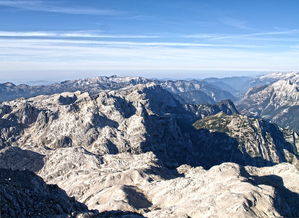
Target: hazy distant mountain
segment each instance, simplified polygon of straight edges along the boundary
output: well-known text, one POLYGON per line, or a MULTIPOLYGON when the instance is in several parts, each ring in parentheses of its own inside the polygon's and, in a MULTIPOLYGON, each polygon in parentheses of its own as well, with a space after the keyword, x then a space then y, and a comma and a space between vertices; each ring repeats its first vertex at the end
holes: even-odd
POLYGON ((0 84, 0 101, 12 100, 16 98, 23 97, 27 98, 42 95, 54 94, 64 92, 85 91, 92 94, 102 90, 115 90, 129 86, 153 82, 160 85, 175 95, 174 96, 182 103, 188 103, 203 104, 208 103, 212 104, 218 101, 228 99, 235 100, 235 97, 230 93, 207 83, 195 80, 191 81, 187 81, 181 80, 177 81, 167 80, 168 81, 160 80, 152 80, 139 77, 120 77, 114 76, 106 77, 99 77, 87 79, 73 80, 47 85, 38 86, 20 85, 16 85, 9 83, 0 84))
POLYGON ((32 86, 47 85, 49 85, 54 83, 56 82, 44 80, 35 80, 33 81, 29 81, 24 84, 26 84, 32 86))
POLYGON ((118 77, 114 76, 108 77, 102 76, 104 77, 99 77, 87 79, 73 80, 64 81, 60 83, 56 83, 48 85, 35 86, 31 86, 22 84, 20 85, 16 85, 12 83, 8 83, 0 84, 0 101, 12 100, 17 98, 24 97, 26 98, 41 95, 46 95, 64 92, 85 91, 91 93, 95 93, 101 90, 113 90, 122 88, 130 85, 141 84, 147 83, 151 81, 140 77, 118 77))
POLYGON ((290 73, 286 74, 270 74, 260 78, 262 79, 273 80, 274 82, 268 85, 258 86, 250 89, 243 97, 238 103, 238 107, 242 114, 243 113, 252 116, 261 117, 272 121, 282 126, 291 128, 295 130, 299 131, 299 73, 290 73))
POLYGON ((205 82, 196 80, 187 81, 183 80, 179 80, 175 81, 169 80, 170 81, 158 82, 162 87, 175 94, 178 96, 178 100, 183 103, 192 104, 207 104, 205 103, 211 104, 215 103, 215 102, 227 99, 234 100, 236 99, 234 95, 229 92, 205 82))
POLYGON ((252 87, 252 84, 251 84, 254 79, 255 78, 249 77, 228 77, 224 78, 209 78, 202 80, 216 87, 226 91, 232 94, 237 97, 241 97, 248 89, 248 88, 252 87))

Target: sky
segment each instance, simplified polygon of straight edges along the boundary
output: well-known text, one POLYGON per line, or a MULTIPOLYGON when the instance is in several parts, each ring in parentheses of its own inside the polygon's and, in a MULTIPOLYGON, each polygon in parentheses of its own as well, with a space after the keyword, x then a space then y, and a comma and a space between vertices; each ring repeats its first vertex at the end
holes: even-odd
POLYGON ((293 0, 152 0, 0 0, 0 82, 7 81, 20 82, 38 80, 60 80, 112 74, 134 76, 143 76, 151 78, 198 78, 212 76, 246 75, 251 76, 262 72, 283 71, 299 71, 299 0, 293 0))

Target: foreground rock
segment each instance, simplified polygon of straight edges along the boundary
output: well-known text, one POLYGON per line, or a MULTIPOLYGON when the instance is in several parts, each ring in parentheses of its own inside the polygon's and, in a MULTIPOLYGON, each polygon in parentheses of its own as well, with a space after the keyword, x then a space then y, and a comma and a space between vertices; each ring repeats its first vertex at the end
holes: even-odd
POLYGON ((89 211, 87 207, 83 204, 78 202, 73 198, 68 197, 68 195, 56 185, 46 185, 43 180, 32 172, 28 171, 22 171, 16 170, 16 171, 5 169, 0 169, 0 193, 1 199, 0 203, 1 207, 0 216, 3 217, 60 217, 72 216, 91 217, 98 214, 96 211, 89 211))
POLYGON ((68 196, 74 196, 76 200, 86 205, 91 209, 95 209, 101 212, 108 211, 127 211, 136 212, 146 217, 264 217, 294 217, 299 216, 299 173, 295 166, 286 163, 264 168, 250 167, 243 167, 234 163, 224 163, 206 170, 201 167, 193 168, 185 164, 175 169, 166 169, 152 152, 137 155, 126 153, 114 155, 99 156, 91 153, 82 148, 59 148, 44 157, 44 166, 38 173, 47 183, 56 184, 67 192, 68 196))
MULTIPOLYGON (((181 104, 172 94, 156 84, 146 84, 110 91, 102 91, 94 94, 77 92, 70 92, 27 99, 20 99, 0 104, 0 167, 12 170, 29 170, 39 174, 47 184, 57 185, 65 191, 61 204, 82 203, 87 213, 87 208, 99 210, 101 216, 112 217, 130 217, 134 216, 157 217, 264 217, 299 216, 298 207, 299 180, 297 156, 298 136, 294 131, 282 129, 268 122, 239 115, 232 102, 225 101, 215 105, 199 105, 181 104), (193 127, 191 123, 201 118, 193 127), (76 201, 71 200, 68 196, 75 197, 76 201)), ((4 194, 11 189, 9 201, 16 199, 18 207, 31 208, 32 196, 38 195, 37 200, 47 206, 48 198, 52 193, 49 187, 39 178, 37 183, 29 178, 36 176, 26 171, 22 171, 26 178, 12 174, 15 183, 6 183, 6 176, 3 181, 6 188, 2 190, 4 194), (26 198, 26 205, 21 205, 20 197, 26 198), (27 180, 33 182, 36 186, 26 186, 27 180), (23 184, 27 191, 22 196, 23 184), (46 187, 43 195, 43 190, 38 187, 46 187), (36 194, 27 196, 31 192, 36 194)), ((59 213, 66 214, 82 210, 70 205, 70 211, 62 209, 59 213)), ((55 204, 49 210, 45 213, 56 213, 55 204)), ((13 205, 7 205, 8 214, 13 205)))

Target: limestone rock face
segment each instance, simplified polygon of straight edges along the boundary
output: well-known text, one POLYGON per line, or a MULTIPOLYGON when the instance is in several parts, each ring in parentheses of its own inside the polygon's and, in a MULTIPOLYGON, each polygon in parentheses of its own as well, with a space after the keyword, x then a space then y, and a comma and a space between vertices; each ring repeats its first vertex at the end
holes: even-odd
POLYGON ((179 121, 191 126, 192 122, 209 114, 213 114, 223 111, 229 114, 237 113, 232 103, 228 101, 217 105, 195 106, 185 106, 180 104, 170 92, 152 83, 117 90, 103 91, 93 95, 86 92, 69 92, 47 96, 40 96, 28 99, 20 99, 0 104, 0 146, 4 148, 12 145, 35 150, 44 149, 48 150, 65 147, 76 147, 81 146, 92 152, 99 154, 115 154, 124 152, 137 153, 153 151, 168 164, 175 165, 182 163, 187 163, 189 159, 188 147, 191 147, 189 136, 183 134, 181 125, 179 121))
MULTIPOLYGON (((265 121, 253 121, 245 116, 235 115, 233 120, 225 114, 233 115, 238 113, 232 102, 227 100, 214 105, 183 105, 169 92, 153 83, 147 83, 117 90, 103 91, 93 95, 86 92, 69 92, 47 96, 40 96, 28 99, 19 99, 1 104, 0 129, 0 148, 15 146, 44 154, 57 148, 74 147, 83 147, 88 151, 99 155, 108 154, 129 153, 138 154, 150 151, 154 152, 163 163, 170 167, 176 167, 182 164, 201 165, 207 167, 227 161, 231 161, 241 164, 257 164, 261 166, 288 161, 296 164, 296 133, 292 132, 285 134, 277 127, 265 121), (220 132, 212 133, 205 131, 197 131, 192 126, 193 121, 204 118, 204 120, 199 121, 201 128, 214 130, 209 122, 222 124, 222 128, 229 129, 235 134, 229 135, 220 132), (219 112, 226 113, 221 115, 209 116, 219 112), (242 140, 239 146, 235 138, 242 140)), ((29 152, 22 154, 31 158, 29 152)), ((34 168, 39 169, 39 162, 34 168)))
POLYGON ((48 184, 57 184, 60 188, 64 189, 69 196, 74 196, 76 200, 87 205, 90 210, 98 210, 101 214, 105 211, 124 211, 141 214, 145 217, 207 217, 211 216, 218 217, 295 217, 299 215, 299 187, 298 183, 299 173, 295 166, 285 163, 269 167, 260 168, 248 166, 244 167, 234 163, 225 163, 213 167, 207 170, 201 167, 193 167, 186 165, 182 165, 176 169, 171 169, 164 167, 157 157, 151 152, 140 154, 123 153, 115 155, 107 154, 98 156, 79 147, 75 148, 59 148, 48 153, 44 158, 44 166, 37 172, 48 184))
POLYGON ((194 119, 196 119, 196 120, 204 118, 204 117, 216 114, 220 112, 223 112, 228 115, 239 114, 239 113, 232 101, 228 100, 222 100, 224 101, 216 102, 218 103, 212 105, 206 104, 186 104, 183 106, 187 109, 186 110, 191 112, 195 115, 194 119))
POLYGON ((173 137, 173 141, 178 143, 182 142, 182 138, 179 133, 180 129, 175 129, 175 121, 171 117, 163 116, 167 110, 179 106, 178 102, 174 99, 170 93, 157 86, 149 84, 136 86, 125 90, 113 91, 103 91, 94 96, 87 93, 76 92, 74 93, 65 93, 49 96, 40 96, 29 99, 21 99, 9 102, 6 102, 1 105, 2 111, 0 123, 2 127, 0 137, 2 142, 0 146, 5 147, 11 145, 15 145, 25 147, 41 147, 51 149, 62 147, 83 146, 94 152, 101 154, 107 153, 132 152, 140 152, 149 148, 149 146, 156 146, 162 151, 166 149, 166 138, 173 137), (157 136, 146 139, 149 133, 157 136), (158 130, 154 125, 162 128, 158 130), (164 135, 168 130, 168 136, 164 135), (168 128, 174 128, 170 131, 168 128), (151 139, 151 143, 147 142, 151 139))
MULTIPOLYGON (((69 92, 26 99, 22 98, 0 104, 0 169, 0 175, 1 209, 5 207, 4 216, 14 216, 14 206, 25 217, 31 215, 66 215, 82 217, 94 216, 99 217, 299 217, 299 194, 298 135, 294 131, 281 128, 264 120, 256 119, 239 114, 232 101, 223 101, 214 105, 204 105, 184 104, 174 95, 155 83, 139 84, 141 79, 136 80, 134 86, 123 86, 127 82, 123 80, 114 83, 112 89, 93 92, 69 92), (41 211, 40 207, 47 207, 46 211, 41 211), (27 170, 37 173, 39 177, 27 170), (47 206, 50 201, 52 206, 47 206)), ((90 88, 90 83, 86 81, 80 85, 90 88)), ((103 89, 109 87, 110 80, 103 89)), ((110 79, 117 81, 117 76, 110 79)), ((91 84, 103 84, 96 82, 91 84)))
MULTIPOLYGON (((280 165, 269 168, 255 168, 249 167, 243 168, 238 165, 230 163, 225 163, 214 167, 207 171, 200 168, 193 168, 185 169, 184 177, 166 181, 162 181, 154 185, 150 190, 148 195, 152 197, 152 201, 154 205, 158 204, 161 210, 150 211, 147 215, 151 217, 159 216, 164 217, 265 217, 298 216, 298 189, 296 188, 289 190, 282 183, 291 178, 289 176, 298 178, 298 171, 291 165, 280 165), (289 171, 278 176, 271 174, 279 168, 289 171), (258 176, 247 172, 259 171, 258 176), (288 194, 292 199, 288 200, 288 194)), ((294 187, 295 183, 293 179, 289 187, 294 187)))
POLYGON ((223 113, 217 113, 219 114, 209 116, 194 123, 194 127, 199 130, 196 133, 198 142, 202 146, 199 146, 197 151, 202 157, 204 159, 203 164, 206 164, 218 162, 232 161, 243 165, 264 166, 270 166, 277 163, 284 162, 288 162, 298 165, 298 157, 299 141, 294 137, 296 133, 289 130, 285 130, 275 125, 263 120, 252 118, 237 114, 233 115, 227 115, 223 113))
POLYGON ((238 107, 241 113, 252 116, 261 117, 265 119, 269 120, 282 126, 288 128, 290 128, 296 131, 299 131, 299 125, 298 127, 299 119, 299 73, 293 73, 284 75, 276 74, 271 76, 276 76, 279 80, 268 85, 253 87, 255 88, 250 89, 238 103, 238 107))

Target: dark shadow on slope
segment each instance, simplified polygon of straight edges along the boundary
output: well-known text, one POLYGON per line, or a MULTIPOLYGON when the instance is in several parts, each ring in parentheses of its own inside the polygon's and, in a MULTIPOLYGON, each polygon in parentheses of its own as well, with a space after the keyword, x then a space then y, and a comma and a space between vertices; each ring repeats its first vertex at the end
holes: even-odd
POLYGON ((43 168, 44 164, 44 155, 28 150, 24 150, 18 147, 11 147, 4 149, 0 154, 0 168, 3 168, 15 170, 19 169, 20 170, 29 170, 35 172, 37 172, 43 168))
POLYGON ((3 104, 1 104, 0 107, 0 117, 1 117, 6 114, 10 113, 12 111, 11 106, 3 104))
POLYGON ((23 171, 17 170, 0 169, 0 193, 1 199, 0 204, 1 208, 0 215, 2 217, 54 217, 58 216, 63 217, 68 217, 77 213, 92 213, 95 215, 99 213, 96 211, 89 211, 87 206, 77 201, 73 197, 69 197, 64 190, 60 189, 57 185, 47 185, 43 180, 43 179, 32 172, 27 170, 23 171))
POLYGON ((137 187, 125 185, 123 188, 123 190, 127 195, 128 200, 128 204, 132 206, 134 208, 139 209, 143 209, 148 208, 152 206, 152 204, 146 197, 142 192, 138 191, 137 187))
POLYGON ((282 178, 276 175, 257 176, 253 176, 248 173, 244 168, 245 167, 241 167, 240 170, 241 176, 247 178, 246 182, 250 183, 256 186, 261 185, 265 185, 272 186, 275 190, 274 206, 276 210, 281 216, 286 217, 299 217, 299 194, 291 191, 285 187, 282 178))
MULTIPOLYGON (((198 119, 194 114, 190 108, 187 108, 180 104, 176 104, 175 106, 168 105, 164 105, 160 111, 156 108, 156 114, 149 115, 145 106, 141 105, 142 109, 141 112, 143 119, 143 123, 148 134, 144 135, 146 139, 140 144, 140 153, 151 151, 154 153, 164 167, 168 168, 168 170, 176 170, 177 167, 183 164, 188 164, 194 166, 204 166, 205 168, 209 168, 215 165, 234 160, 226 151, 224 158, 221 151, 217 157, 213 159, 212 154, 213 147, 207 148, 200 134, 192 125, 194 121, 198 119), (190 140, 191 137, 194 140, 190 140)), ((149 170, 166 179, 175 178, 181 176, 178 172, 168 175, 161 171, 156 169, 149 170)), ((217 106, 217 110, 210 105, 205 106, 209 109, 203 108, 204 112, 208 113, 210 107, 211 109, 211 113, 216 113, 224 109, 224 105, 219 109, 217 106)), ((273 163, 260 160, 257 157, 255 162, 262 162, 262 165, 273 165, 273 163)), ((242 153, 239 158, 234 161, 240 163, 244 155, 242 153)), ((216 150, 222 146, 219 145, 214 148, 216 150)), ((233 111, 225 110, 225 112, 234 113, 233 111)), ((236 148, 233 153, 239 151, 236 148)), ((214 140, 213 136, 208 139, 214 140)), ((158 102, 155 106, 158 108, 158 102)), ((233 145, 235 141, 231 140, 233 145)), ((235 153, 233 157, 237 156, 235 153)), ((210 144, 214 144, 211 141, 210 144)), ((234 149, 236 146, 232 146, 234 149)))
POLYGON ((261 157, 251 157, 240 144, 235 138, 231 137, 227 134, 222 132, 211 132, 207 129, 201 129, 193 131, 192 136, 193 147, 192 149, 193 161, 191 165, 196 166, 202 166, 207 169, 225 162, 233 162, 244 166, 245 165, 256 166, 260 167, 267 166, 272 166, 276 163, 271 162, 273 161, 266 160, 261 157))
POLYGON ((119 151, 116 145, 109 140, 107 139, 106 145, 108 150, 109 150, 109 154, 115 154, 119 153, 119 151))
POLYGON ((119 124, 117 122, 106 117, 98 114, 93 114, 92 121, 93 127, 96 128, 104 128, 106 126, 113 128, 118 128, 119 124))
POLYGON ((15 142, 19 136, 23 131, 24 125, 20 124, 17 120, 16 116, 15 115, 13 116, 9 116, 9 118, 7 119, 0 119, 0 149, 4 148, 11 145, 11 143, 15 142), (3 131, 3 135, 2 133, 3 131))
POLYGON ((63 136, 57 140, 57 147, 71 147, 73 143, 72 139, 70 137, 66 136, 63 136))
POLYGON ((72 104, 77 100, 77 96, 76 95, 70 96, 63 96, 61 95, 58 99, 59 103, 62 105, 68 105, 72 104))
POLYGON ((108 211, 102 212, 97 216, 94 217, 107 218, 123 218, 121 217, 126 218, 144 218, 144 216, 135 212, 124 211, 116 210, 114 211, 108 211))
MULTIPOLYGON (((64 218, 71 217, 76 217, 80 215, 80 217, 101 217, 105 218, 116 217, 145 217, 140 214, 127 211, 107 211, 100 213, 96 210, 89 210, 87 206, 80 202, 76 201, 74 197, 69 197, 65 191, 56 185, 49 185, 44 182, 43 179, 32 172, 27 170, 12 170, 0 168, 0 218, 17 217, 60 217, 64 218)), ((140 204, 140 208, 151 206, 150 202, 146 201, 143 201, 144 205, 140 204)), ((130 193, 128 194, 136 195, 136 193, 130 193)), ((132 192, 131 188, 128 192, 132 192)))
POLYGON ((22 133, 26 128, 37 120, 38 116, 41 111, 28 103, 25 103, 23 108, 20 109, 16 111, 12 114, 8 114, 8 116, 4 118, 0 116, 0 149, 9 146, 19 138, 22 133))
POLYGON ((165 167, 157 167, 151 166, 150 168, 145 170, 144 173, 146 174, 150 174, 160 176, 161 178, 166 180, 173 179, 180 177, 183 177, 184 175, 179 173, 176 169, 172 169, 165 167))
POLYGON ((277 151, 281 152, 280 153, 279 158, 280 156, 280 162, 286 162, 286 160, 283 153, 283 149, 284 149, 296 156, 298 159, 299 157, 295 145, 293 145, 285 140, 283 132, 281 131, 277 125, 270 123, 264 120, 261 120, 261 122, 265 128, 262 132, 264 135, 265 138, 265 130, 270 133, 270 134, 273 139, 273 143, 275 144, 277 151))
POLYGON ((187 163, 187 157, 188 143, 183 139, 185 139, 176 121, 173 117, 169 116, 163 116, 149 115, 146 113, 143 114, 144 120, 143 120, 147 133, 151 133, 145 135, 146 140, 140 144, 140 152, 142 153, 152 151, 163 165, 165 167, 169 168, 174 169, 180 165, 187 163))
POLYGON ((128 118, 132 116, 136 113, 136 109, 133 105, 133 103, 128 101, 125 99, 121 97, 115 96, 112 97, 116 99, 114 103, 115 108, 121 113, 124 118, 128 118))

